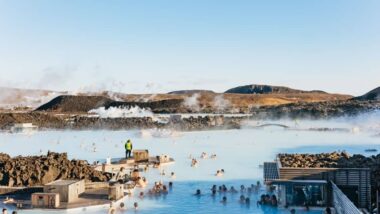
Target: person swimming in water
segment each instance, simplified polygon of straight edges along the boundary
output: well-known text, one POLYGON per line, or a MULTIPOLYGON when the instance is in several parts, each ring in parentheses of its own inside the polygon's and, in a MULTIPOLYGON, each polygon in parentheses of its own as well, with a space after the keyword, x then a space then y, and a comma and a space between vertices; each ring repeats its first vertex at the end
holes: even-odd
POLYGON ((244 193, 245 191, 245 187, 246 186, 242 185, 240 187, 240 192, 244 193))
POLYGON ((110 207, 108 211, 108 214, 115 214, 116 210, 114 207, 112 201, 110 204, 110 207))
POLYGON ((246 196, 242 195, 241 194, 239 202, 243 204, 244 203, 245 203, 246 198, 244 197, 246 196))
POLYGON ((197 189, 195 194, 193 195, 200 196, 201 194, 201 190, 199 189, 197 189))
POLYGON ((232 186, 231 185, 229 192, 232 193, 237 193, 238 191, 232 186))
POLYGON ((198 165, 198 161, 196 159, 192 159, 191 167, 196 167, 198 165))
POLYGON ((165 176, 166 174, 165 170, 163 168, 160 174, 160 175, 165 176))
POLYGON ((175 173, 173 172, 171 172, 170 178, 173 179, 177 178, 176 177, 175 173))
POLYGON ((140 177, 138 177, 136 181, 136 185, 139 187, 144 188, 146 186, 146 182, 140 177))
POLYGON ((272 195, 271 200, 271 205, 275 207, 279 206, 278 205, 278 201, 276 196, 274 195, 272 195))
POLYGON ((138 203, 136 202, 134 202, 134 209, 137 210, 138 208, 138 203))
POLYGON ((250 198, 248 197, 246 197, 245 202, 246 205, 250 205, 250 198))
POLYGON ((222 187, 222 191, 224 192, 228 192, 228 190, 226 186, 226 185, 223 184, 222 187))
POLYGON ((168 193, 167 186, 165 185, 162 186, 162 191, 160 191, 164 194, 167 194, 168 193))
POLYGON ((144 192, 140 192, 139 197, 141 199, 145 198, 144 197, 144 192))
POLYGON ((202 153, 200 157, 203 159, 207 159, 208 155, 207 157, 207 153, 203 152, 202 153))
POLYGON ((157 162, 155 162, 153 166, 153 168, 160 168, 161 166, 161 162, 159 161, 157 162))
POLYGON ((265 205, 266 203, 266 198, 264 194, 263 193, 260 197, 260 200, 257 201, 257 207, 259 207, 259 205, 265 205))
POLYGON ((225 196, 223 196, 221 203, 226 204, 227 202, 227 197, 225 196))
POLYGON ((256 192, 258 193, 261 187, 260 181, 257 181, 256 188, 256 192))
POLYGON ((252 188, 250 187, 247 188, 247 192, 250 196, 252 193, 252 188))

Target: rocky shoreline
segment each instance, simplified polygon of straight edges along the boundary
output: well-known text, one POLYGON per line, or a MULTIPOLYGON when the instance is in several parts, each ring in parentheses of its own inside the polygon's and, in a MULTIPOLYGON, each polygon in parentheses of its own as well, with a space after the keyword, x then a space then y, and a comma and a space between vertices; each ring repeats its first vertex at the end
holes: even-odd
POLYGON ((250 117, 235 117, 213 116, 179 118, 173 117, 164 122, 148 117, 113 118, 104 118, 94 117, 87 115, 79 115, 57 114, 37 112, 31 112, 29 113, 0 113, 0 129, 5 130, 9 130, 15 123, 32 123, 42 129, 70 129, 74 130, 99 129, 124 130, 137 129, 164 128, 185 131, 212 129, 225 129, 240 128, 242 121, 250 117))
POLYGON ((380 110, 380 101, 369 101, 347 100, 339 101, 313 102, 305 103, 294 103, 282 105, 274 106, 263 106, 258 108, 252 109, 250 111, 253 115, 253 117, 261 119, 266 118, 266 119, 295 118, 318 119, 327 119, 336 117, 351 116, 356 116, 360 114, 380 110))
POLYGON ((310 154, 279 154, 278 157, 282 167, 308 168, 341 168, 346 165, 347 161, 351 158, 355 158, 358 156, 353 156, 351 157, 348 153, 344 152, 334 152, 330 153, 310 154))
POLYGON ((60 153, 48 152, 47 155, 35 156, 30 156, 22 157, 24 156, 10 157, 8 154, 0 153, 0 185, 11 187, 23 187, 40 186, 59 179, 83 179, 95 182, 101 182, 111 180, 111 173, 104 173, 97 171, 84 160, 69 160, 66 153, 60 153))
POLYGON ((244 125, 244 121, 251 119, 259 120, 282 119, 327 119, 343 117, 353 117, 363 113, 375 112, 380 110, 380 101, 367 101, 348 100, 344 101, 335 101, 308 103, 297 103, 274 106, 265 106, 249 109, 250 114, 243 116, 238 116, 226 117, 218 115, 212 115, 200 117, 191 117, 169 116, 173 113, 169 109, 161 108, 161 110, 168 114, 165 118, 171 118, 163 122, 151 117, 138 117, 102 118, 87 113, 67 112, 63 113, 59 112, 33 111, 29 112, 4 112, 0 113, 0 130, 5 130, 10 129, 15 123, 32 123, 43 129, 103 129, 120 130, 139 129, 162 128, 173 129, 181 131, 187 131, 209 129, 232 129, 239 128, 244 125))

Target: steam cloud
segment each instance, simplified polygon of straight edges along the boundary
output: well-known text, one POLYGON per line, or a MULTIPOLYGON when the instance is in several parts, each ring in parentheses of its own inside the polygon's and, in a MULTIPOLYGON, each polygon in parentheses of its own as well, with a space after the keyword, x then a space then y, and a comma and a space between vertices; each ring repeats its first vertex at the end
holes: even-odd
POLYGON ((106 107, 102 107, 95 109, 90 110, 88 113, 92 113, 97 115, 101 118, 119 118, 138 117, 153 117, 153 113, 150 110, 142 108, 141 108, 137 106, 128 108, 116 107, 111 107, 107 109, 104 108, 106 107))
POLYGON ((213 99, 213 104, 214 108, 218 110, 219 111, 223 111, 231 107, 231 105, 230 101, 229 101, 225 99, 224 100, 224 95, 223 94, 215 96, 214 101, 213 99))
POLYGON ((186 98, 185 99, 183 103, 185 107, 189 108, 194 111, 199 111, 201 108, 199 101, 200 95, 197 93, 196 93, 191 96, 186 98))

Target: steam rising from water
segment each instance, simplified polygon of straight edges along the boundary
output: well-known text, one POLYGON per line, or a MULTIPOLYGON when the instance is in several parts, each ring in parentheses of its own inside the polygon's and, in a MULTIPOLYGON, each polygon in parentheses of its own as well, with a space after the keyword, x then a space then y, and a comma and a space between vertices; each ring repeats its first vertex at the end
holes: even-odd
POLYGON ((372 111, 374 112, 365 113, 355 116, 351 116, 335 118, 327 119, 304 119, 306 118, 292 119, 287 118, 276 120, 255 120, 253 119, 244 121, 242 125, 247 128, 252 127, 259 127, 266 124, 271 124, 277 126, 278 124, 286 126, 292 129, 296 129, 305 130, 319 128, 340 129, 344 129, 349 131, 353 133, 368 132, 372 132, 379 133, 380 137, 380 111, 372 111))
POLYGON ((380 112, 378 109, 377 111, 373 111, 368 113, 364 113, 359 115, 355 117, 348 117, 338 118, 337 121, 340 122, 351 124, 357 129, 369 131, 373 131, 380 132, 380 112))
POLYGON ((182 135, 182 133, 174 130, 168 129, 145 129, 140 131, 138 137, 145 138, 172 138, 181 137, 182 135))
POLYGON ((88 113, 99 115, 100 118, 118 118, 137 117, 153 117, 153 112, 148 109, 141 108, 137 106, 136 106, 128 108, 124 107, 111 107, 107 109, 104 108, 106 107, 102 107, 95 109, 90 110, 88 113))

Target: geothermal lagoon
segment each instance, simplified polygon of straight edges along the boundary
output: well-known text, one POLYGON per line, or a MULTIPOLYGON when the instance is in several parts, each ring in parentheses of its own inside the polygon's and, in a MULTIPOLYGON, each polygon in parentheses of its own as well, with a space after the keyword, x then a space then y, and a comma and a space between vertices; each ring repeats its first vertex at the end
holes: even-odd
MULTIPOLYGON (((378 123, 363 119, 343 120, 315 121, 248 121, 243 129, 184 132, 179 132, 168 130, 141 130, 119 131, 104 130, 90 131, 63 131, 49 130, 25 134, 0 133, 0 142, 1 152, 7 153, 12 156, 45 154, 49 151, 60 152, 67 152, 69 157, 87 160, 90 164, 94 161, 104 161, 107 157, 116 158, 124 157, 124 142, 128 139, 132 139, 134 149, 148 149, 150 154, 157 155, 166 154, 175 159, 175 163, 157 169, 151 168, 143 174, 148 180, 148 186, 144 189, 136 188, 133 196, 125 198, 126 210, 117 209, 116 213, 151 213, 208 213, 289 213, 289 210, 260 207, 255 206, 261 194, 266 192, 265 185, 261 188, 260 193, 249 195, 251 202, 249 206, 238 203, 240 193, 218 194, 212 198, 210 189, 213 184, 218 185, 225 184, 229 189, 232 185, 239 190, 241 185, 247 186, 263 180, 262 162, 274 160, 276 153, 314 153, 340 151, 345 151, 351 154, 357 154, 372 155, 372 153, 365 153, 365 149, 375 149, 380 150, 380 139, 377 135, 379 131, 378 123), (140 191, 146 192, 151 188, 155 181, 173 182, 173 187, 166 196, 138 198, 140 191), (267 123, 284 124, 292 128, 287 129, 277 126, 269 126, 262 128, 252 128, 257 125, 267 123), (201 152, 206 152, 209 156, 216 153, 217 159, 200 159, 201 152), (339 128, 339 130, 313 131, 308 128, 339 128), (199 162, 198 167, 191 167, 191 157, 196 158, 199 162), (221 177, 215 177, 216 170, 225 169, 225 174, 221 177), (139 203, 139 209, 134 212, 133 205, 134 201, 139 203), (193 196, 197 189, 201 190, 202 196, 193 196), (227 196, 227 204, 220 203, 223 196, 227 196), (175 172, 176 178, 169 177, 171 172, 175 172), (166 175, 161 175, 162 169, 166 175)), ((64 211, 45 211, 37 210, 27 211, 19 210, 18 213, 108 213, 108 205, 98 207, 64 211)), ((298 210, 297 213, 323 213, 319 210, 306 211, 298 210)))

